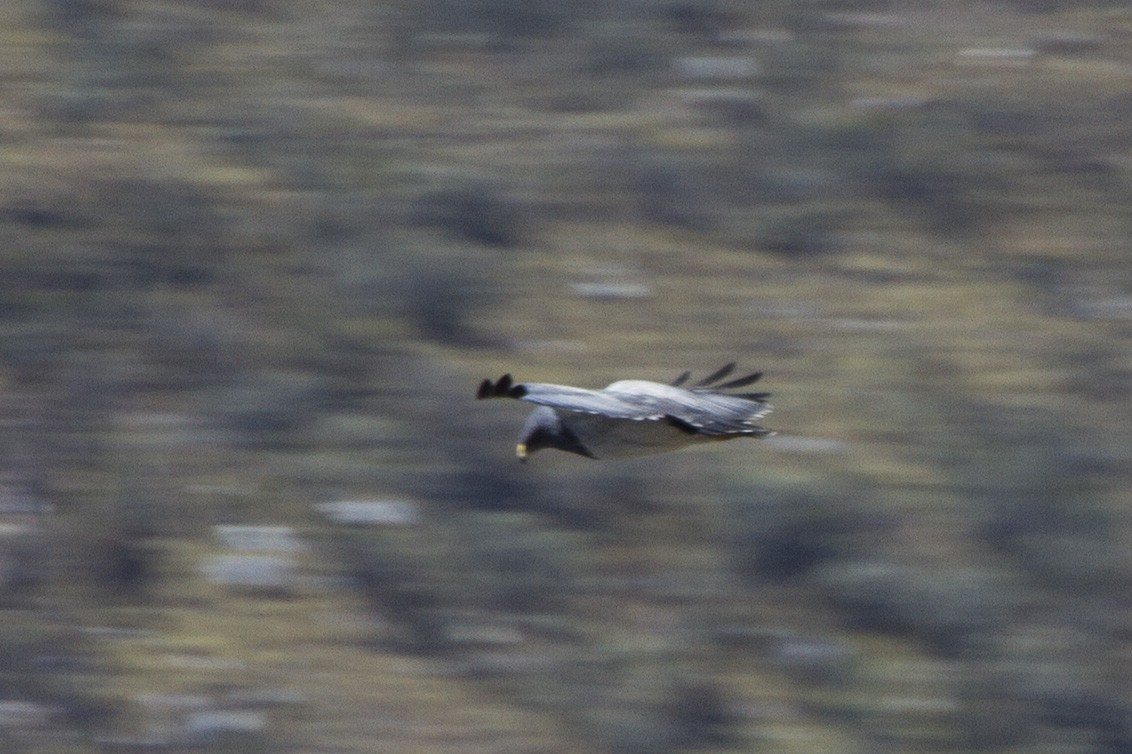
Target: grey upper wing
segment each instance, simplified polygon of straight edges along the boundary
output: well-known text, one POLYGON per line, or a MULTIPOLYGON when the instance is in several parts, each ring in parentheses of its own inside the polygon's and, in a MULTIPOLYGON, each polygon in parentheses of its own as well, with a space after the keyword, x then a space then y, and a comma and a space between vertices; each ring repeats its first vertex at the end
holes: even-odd
POLYGON ((681 404, 666 413, 699 434, 711 435, 742 434, 761 434, 766 431, 754 422, 771 411, 769 405, 762 401, 752 400, 744 397, 702 392, 693 392, 694 400, 681 404))
POLYGON ((642 404, 629 401, 607 392, 547 383, 514 383, 509 375, 505 375, 494 383, 485 379, 477 392, 477 398, 510 397, 561 410, 600 415, 615 419, 656 420, 664 418, 666 412, 642 404))
POLYGON ((672 386, 638 381, 626 381, 612 385, 606 390, 625 402, 634 404, 642 414, 664 416, 686 431, 707 435, 750 434, 758 436, 767 432, 754 422, 771 411, 764 394, 725 394, 702 388, 684 389, 672 386))
POLYGON ((609 393, 581 388, 544 383, 524 383, 520 386, 526 390, 519 398, 526 401, 562 410, 601 415, 609 418, 642 420, 663 418, 665 412, 659 412, 651 407, 632 403, 609 393))

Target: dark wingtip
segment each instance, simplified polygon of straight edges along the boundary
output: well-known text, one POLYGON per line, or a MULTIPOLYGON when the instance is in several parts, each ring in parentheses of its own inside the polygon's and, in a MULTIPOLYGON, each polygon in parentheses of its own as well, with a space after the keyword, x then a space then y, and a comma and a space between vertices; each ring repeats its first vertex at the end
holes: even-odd
POLYGON ((736 362, 730 362, 717 370, 695 384, 694 387, 706 387, 729 375, 735 369, 736 362))
POLYGON ((689 379, 691 375, 691 371, 683 371, 674 381, 669 384, 674 387, 678 387, 685 383, 689 379))
POLYGON ((509 397, 514 398, 520 398, 527 394, 527 389, 521 384, 515 384, 509 372, 493 383, 490 379, 483 380, 478 387, 476 395, 477 399, 509 397))

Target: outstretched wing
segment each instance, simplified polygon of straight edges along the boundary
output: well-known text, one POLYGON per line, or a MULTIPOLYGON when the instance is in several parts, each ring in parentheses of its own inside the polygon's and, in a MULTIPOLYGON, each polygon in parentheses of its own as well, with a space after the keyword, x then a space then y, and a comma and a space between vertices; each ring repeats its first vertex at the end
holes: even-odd
POLYGON ((643 420, 659 420, 664 418, 664 413, 624 399, 608 392, 547 383, 514 383, 510 375, 506 374, 497 381, 483 380, 477 392, 477 399, 504 397, 523 400, 561 410, 604 416, 612 419, 643 420))
POLYGON ((732 396, 717 396, 710 400, 703 400, 701 395, 701 400, 695 404, 670 413, 668 417, 671 423, 689 434, 719 437, 742 435, 757 437, 766 437, 775 433, 757 424, 758 420, 770 412, 769 404, 755 403, 732 396))
POLYGON ((628 380, 614 383, 603 391, 637 407, 641 414, 662 417, 675 426, 691 434, 714 436, 743 435, 764 436, 771 433, 754 422, 769 413, 771 407, 766 401, 767 393, 729 394, 702 387, 687 389, 646 381, 628 380))

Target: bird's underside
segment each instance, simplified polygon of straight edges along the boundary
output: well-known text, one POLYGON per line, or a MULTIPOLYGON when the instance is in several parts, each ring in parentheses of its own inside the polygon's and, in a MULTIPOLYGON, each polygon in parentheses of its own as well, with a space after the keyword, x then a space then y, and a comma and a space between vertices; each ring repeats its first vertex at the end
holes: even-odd
POLYGON ((515 383, 508 373, 496 381, 484 380, 477 391, 477 398, 514 398, 538 405, 521 431, 517 452, 521 458, 538 449, 551 447, 593 458, 618 458, 657 453, 704 441, 732 439, 738 437, 765 437, 774 433, 754 423, 770 411, 767 392, 734 392, 759 380, 760 372, 723 382, 736 365, 729 364, 689 387, 682 387, 691 375, 686 371, 670 384, 641 380, 621 380, 599 390, 544 383, 515 383))

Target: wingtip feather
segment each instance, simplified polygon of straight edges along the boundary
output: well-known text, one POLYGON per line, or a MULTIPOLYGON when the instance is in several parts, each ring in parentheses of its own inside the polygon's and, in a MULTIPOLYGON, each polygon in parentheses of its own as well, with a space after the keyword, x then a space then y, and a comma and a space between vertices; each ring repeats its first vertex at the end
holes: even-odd
POLYGON ((730 374, 736 367, 736 362, 730 362, 709 375, 695 384, 695 387, 706 387, 722 379, 730 374))
POLYGON ((476 394, 477 399, 506 397, 519 398, 526 394, 526 388, 520 384, 515 384, 511 375, 506 373, 493 383, 490 379, 484 379, 480 384, 476 394))

